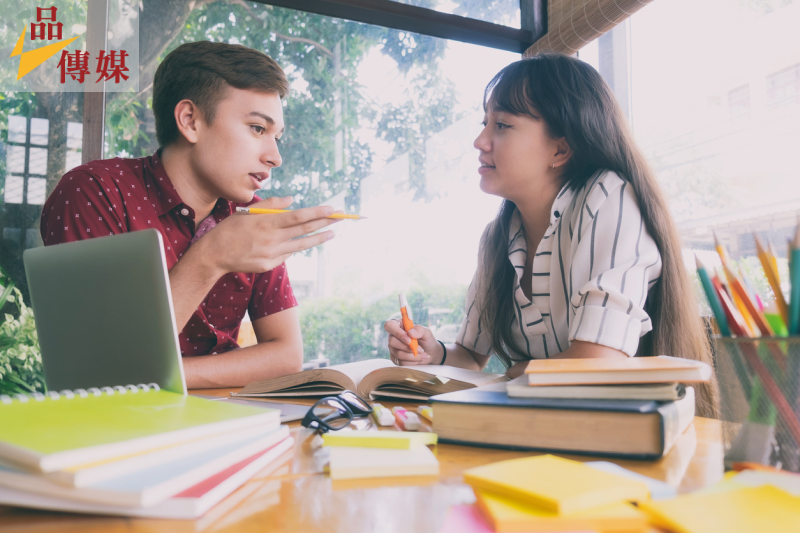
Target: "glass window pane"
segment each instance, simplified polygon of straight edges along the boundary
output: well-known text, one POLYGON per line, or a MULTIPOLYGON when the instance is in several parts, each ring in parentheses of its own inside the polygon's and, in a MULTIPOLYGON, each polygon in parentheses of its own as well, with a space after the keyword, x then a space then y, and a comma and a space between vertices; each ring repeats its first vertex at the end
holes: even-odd
MULTIPOLYGON (((800 42, 795 34, 800 21, 800 2, 743 2, 674 0, 650 3, 630 18, 630 39, 613 53, 629 57, 627 80, 631 90, 630 110, 634 134, 662 184, 686 248, 687 267, 693 270, 695 252, 708 267, 721 264, 714 250, 714 234, 727 247, 766 304, 774 298, 757 258, 753 231, 774 244, 780 274, 787 279, 786 239, 793 236, 800 207, 795 155, 800 139, 800 42), (676 39, 675 28, 680 28, 680 38, 676 39)), ((599 55, 588 46, 578 54, 581 59, 599 56, 598 69, 604 76, 602 49, 599 55)), ((603 48, 602 38, 591 44, 603 48)))
POLYGON ((516 28, 520 28, 520 0, 458 0, 450 1, 428 0, 391 0, 401 3, 435 10, 444 13, 453 14, 484 21, 516 28))
POLYGON ((66 164, 69 158, 67 143, 69 121, 81 125, 83 95, 79 93, 42 93, 0 92, 0 133, 0 154, 5 164, 0 165, 0 246, 0 269, 13 280, 28 303, 29 299, 22 258, 24 249, 42 245, 41 240, 38 236, 42 207, 46 200, 48 190, 52 190, 67 170, 66 164), (48 156, 56 154, 67 154, 54 158, 48 156))
POLYGON ((11 204, 20 204, 23 202, 24 182, 24 178, 17 176, 7 176, 5 180, 4 191, 4 202, 11 204))
POLYGON ((22 143, 26 142, 27 128, 27 120, 24 116, 10 115, 8 118, 8 142, 18 142, 22 143))
POLYGON ((7 171, 10 172, 20 173, 25 171, 25 157, 26 151, 24 146, 9 146, 6 148, 7 152, 7 171))
MULTIPOLYGON (((284 68, 293 88, 283 104, 287 128, 280 146, 283 163, 262 186, 261 197, 293 195, 293 208, 324 204, 370 217, 365 221, 339 223, 334 228, 338 238, 306 254, 297 254, 286 262, 295 295, 299 300, 306 361, 336 363, 388 355, 383 323, 398 313, 397 292, 406 292, 416 321, 441 331, 445 339, 453 337, 463 317, 465 292, 475 270, 479 238, 486 224, 494 217, 500 200, 479 191, 478 154, 471 144, 481 129, 483 91, 490 78, 520 55, 275 7, 216 3, 198 7, 184 20, 176 21, 175 32, 142 28, 142 42, 167 51, 143 67, 143 72, 153 72, 165 55, 183 42, 213 39, 250 46, 268 53, 284 68), (177 35, 172 42, 163 42, 166 35, 177 35)), ((150 156, 157 148, 149 89, 136 96, 123 94, 109 95, 106 112, 107 157, 150 156)))
POLYGON ((31 174, 45 175, 47 172, 47 162, 48 150, 41 148, 29 148, 29 156, 28 173, 31 174))
POLYGON ((83 124, 74 122, 67 122, 67 137, 66 144, 68 148, 72 149, 76 149, 80 150, 82 146, 83 124))
POLYGON ((46 195, 46 179, 42 178, 28 178, 27 203, 30 205, 42 205, 45 203, 46 195))
POLYGON ((48 140, 49 122, 47 119, 35 118, 31 118, 31 134, 30 143, 36 145, 48 145, 48 140))

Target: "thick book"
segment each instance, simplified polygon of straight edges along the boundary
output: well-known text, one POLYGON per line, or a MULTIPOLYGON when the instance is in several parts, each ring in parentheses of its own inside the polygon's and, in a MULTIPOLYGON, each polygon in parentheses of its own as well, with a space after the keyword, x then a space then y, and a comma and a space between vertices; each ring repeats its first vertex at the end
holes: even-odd
POLYGON ((201 437, 257 426, 266 430, 279 428, 280 411, 206 400, 142 385, 88 390, 65 391, 44 395, 0 397, 0 460, 15 463, 33 471, 51 472, 91 462, 120 457, 201 437))
POLYGON ((463 391, 431 397, 434 411, 433 431, 438 434, 440 442, 444 442, 525 450, 535 450, 645 459, 656 459, 666 454, 694 419, 695 397, 693 388, 687 387, 685 397, 680 401, 664 402, 633 400, 594 400, 509 397, 504 391, 479 389, 463 391))
POLYGON ((131 508, 152 506, 173 496, 230 467, 245 458, 265 450, 286 439, 289 435, 288 426, 283 427, 239 442, 230 443, 179 458, 167 464, 157 465, 81 488, 68 487, 55 483, 43 476, 5 465, 0 465, 0 486, 16 489, 52 497, 131 508))
POLYGON ((526 374, 509 381, 506 385, 506 391, 510 397, 525 398, 560 398, 583 399, 612 399, 673 401, 682 399, 685 395, 685 386, 681 383, 626 384, 614 385, 572 385, 550 386, 530 386, 526 374))
POLYGON ((368 399, 375 399, 383 397, 427 401, 431 396, 468 389, 507 380, 504 375, 486 373, 448 366, 426 365, 411 367, 396 366, 387 359, 373 359, 318 369, 313 369, 264 381, 252 382, 237 393, 231 395, 238 397, 316 397, 339 394, 344 390, 351 390, 368 399))
POLYGON ((530 360, 525 371, 531 386, 550 386, 636 383, 634 384, 677 382, 706 382, 712 377, 712 368, 704 362, 669 356, 621 358, 576 358, 530 360))
POLYGON ((213 507, 224 502, 214 509, 214 513, 232 503, 231 508, 242 501, 234 497, 240 493, 247 495, 243 490, 236 491, 255 475, 264 476, 271 475, 292 457, 293 437, 288 437, 269 448, 250 456, 164 501, 149 507, 126 507, 85 502, 53 496, 49 496, 7 488, 0 486, 0 505, 5 505, 67 512, 138 517, 144 518, 195 519, 204 515, 213 507))

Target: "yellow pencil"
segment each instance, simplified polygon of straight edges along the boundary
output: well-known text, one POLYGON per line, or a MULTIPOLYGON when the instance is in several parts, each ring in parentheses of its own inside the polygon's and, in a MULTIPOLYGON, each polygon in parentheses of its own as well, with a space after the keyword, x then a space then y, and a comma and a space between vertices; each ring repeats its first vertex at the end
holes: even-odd
POLYGON ((773 291, 775 297, 775 301, 779 312, 785 324, 789 323, 789 312, 787 304, 781 289, 779 276, 772 257, 763 244, 757 234, 754 233, 755 241, 759 258, 765 273, 767 279, 773 291))
MULTIPOLYGON (((770 259, 776 274, 780 273, 779 272, 777 260, 777 254, 775 249, 771 241, 768 241, 768 248, 770 259)), ((779 274, 777 278, 780 286, 780 276, 779 274)))
MULTIPOLYGON (((291 212, 291 210, 270 209, 264 208, 259 208, 237 207, 236 212, 245 212, 253 214, 278 214, 291 212)), ((345 219, 358 220, 368 218, 363 216, 339 213, 335 213, 325 218, 338 219, 345 219)))

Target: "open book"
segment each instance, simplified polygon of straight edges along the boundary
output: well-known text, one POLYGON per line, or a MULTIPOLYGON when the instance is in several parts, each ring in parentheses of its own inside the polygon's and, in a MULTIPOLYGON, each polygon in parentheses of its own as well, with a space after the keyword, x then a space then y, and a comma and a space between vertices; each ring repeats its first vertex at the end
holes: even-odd
POLYGON ((454 392, 488 384, 508 380, 504 374, 493 374, 447 366, 434 366, 426 365, 410 367, 398 367, 386 359, 373 359, 318 369, 313 369, 269 380, 250 383, 239 392, 231 395, 239 397, 316 397, 338 394, 344 390, 351 390, 366 398, 374 400, 381 397, 400 398, 425 401, 432 395, 454 392))

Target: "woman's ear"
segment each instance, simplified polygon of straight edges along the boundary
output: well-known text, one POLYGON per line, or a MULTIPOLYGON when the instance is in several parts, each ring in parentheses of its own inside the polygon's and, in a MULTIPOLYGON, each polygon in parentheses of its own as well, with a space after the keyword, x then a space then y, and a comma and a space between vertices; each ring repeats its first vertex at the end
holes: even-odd
POLYGON ((185 99, 177 104, 174 111, 174 117, 179 131, 182 135, 189 143, 194 144, 198 141, 198 121, 200 120, 201 114, 197 106, 191 100, 185 99))
POLYGON ((572 155, 572 151, 564 136, 556 141, 556 148, 555 161, 556 167, 564 166, 570 159, 572 155))

